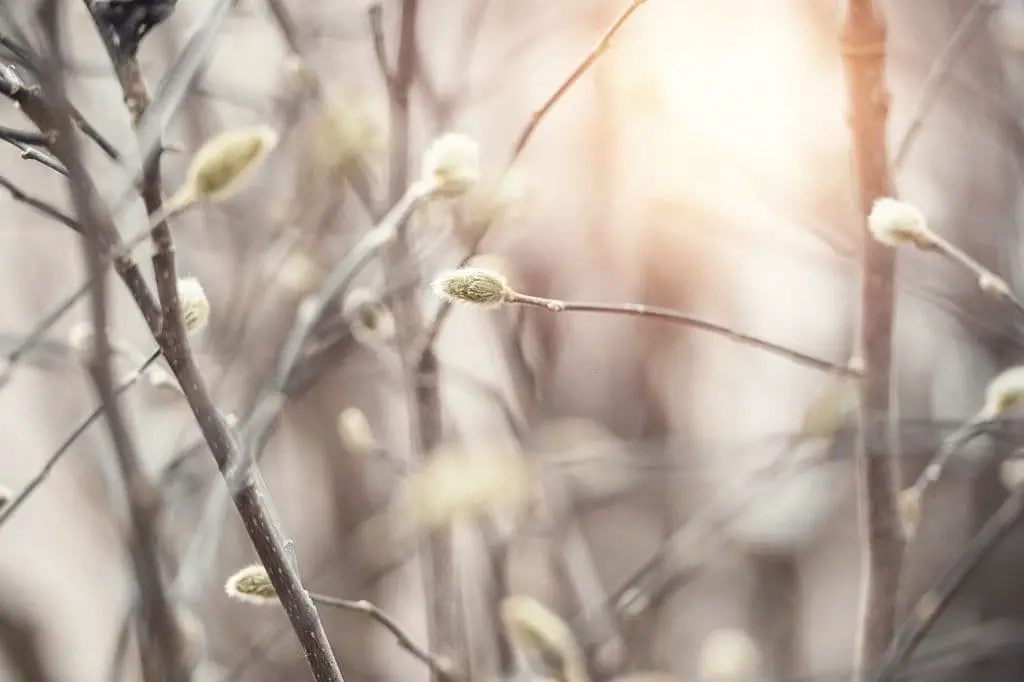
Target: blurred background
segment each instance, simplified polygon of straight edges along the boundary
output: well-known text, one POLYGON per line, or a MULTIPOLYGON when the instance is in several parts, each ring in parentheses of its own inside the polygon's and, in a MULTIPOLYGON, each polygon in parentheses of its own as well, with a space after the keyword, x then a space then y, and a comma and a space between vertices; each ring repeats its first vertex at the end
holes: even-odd
MULTIPOLYGON (((844 4, 829 0, 649 0, 635 12, 603 55, 544 117, 509 174, 503 172, 523 128, 629 3, 625 0, 284 1, 301 57, 290 47, 272 2, 234 1, 211 56, 164 130, 163 181, 168 195, 186 178, 190 158, 204 141, 225 130, 266 123, 281 134, 277 148, 238 195, 174 220, 179 272, 199 279, 211 302, 211 325, 191 343, 219 407, 246 434, 276 368, 284 339, 308 297, 417 176, 430 140, 453 130, 479 141, 482 178, 465 196, 425 205, 410 220, 405 251, 372 266, 332 305, 284 393, 281 419, 260 443, 260 467, 309 591, 371 601, 390 613, 413 640, 449 658, 467 681, 508 678, 515 670, 499 607, 508 595, 530 595, 568 622, 592 680, 656 671, 679 679, 848 679, 861 579, 846 385, 828 375, 703 332, 654 320, 517 307, 450 309, 413 387, 407 365, 441 303, 427 284, 472 253, 523 293, 562 299, 666 306, 843 365, 855 349, 862 230, 852 177, 845 83, 837 37, 844 4), (408 112, 393 103, 402 53, 409 58, 408 112), (415 7, 414 47, 400 50, 402 14, 415 7), (434 395, 435 415, 409 410, 412 396, 434 395), (441 560, 421 561, 425 544, 445 550, 441 560), (438 619, 449 624, 448 641, 436 641, 438 619)), ((905 0, 880 3, 889 27, 890 154, 919 126, 893 174, 898 194, 922 208, 932 227, 1023 292, 1021 211, 1024 4, 1016 0, 905 0)), ((136 589, 125 547, 124 496, 102 419, 79 438, 32 497, 0 529, 0 634, 8 664, 35 642, 48 674, 25 682, 141 680, 131 611, 136 589)), ((196 658, 195 680, 281 681, 310 679, 283 610, 231 601, 224 581, 256 558, 187 406, 166 370, 157 367, 122 398, 134 439, 164 497, 160 543, 196 658)), ((1023 328, 1008 308, 983 296, 972 278, 934 255, 900 250, 895 348, 895 444, 907 476, 916 476, 945 435, 978 410, 992 376, 1019 362, 1023 328)), ((98 399, 73 344, 90 311, 82 301, 14 369, 0 395, 0 484, 21 491, 98 399)), ((1017 533, 989 558, 943 616, 913 669, 920 680, 1018 680, 1024 667, 1023 538, 1017 533)), ((7 354, 86 277, 78 234, 2 193, 0 339, 7 354)), ((972 444, 929 496, 921 528, 910 545, 899 602, 905 613, 1006 496, 997 464, 1015 450, 1013 424, 972 444)), ((127 158, 139 155, 122 93, 85 2, 66 2, 68 94, 84 116, 127 158)), ((367 615, 323 607, 321 614, 347 680, 424 680, 431 672, 367 615)), ((174 14, 143 41, 137 59, 153 93, 215 2, 178 0, 174 14)), ((155 344, 124 287, 110 285, 118 373, 129 372, 155 344)), ((2 144, 0 176, 26 192, 71 211, 61 176, 2 144)), ((0 36, 34 36, 29 2, 5 8, 0 36)), ((97 186, 117 188, 125 175, 93 146, 88 165, 97 186)), ((2 100, 0 126, 32 129, 11 101, 2 100)), ((119 222, 125 236, 147 224, 139 200, 119 222)), ((0 61, 35 82, 7 45, 0 61)), ((148 245, 136 252, 148 274, 148 245)), ((21 679, 9 664, 2 680, 21 679)))

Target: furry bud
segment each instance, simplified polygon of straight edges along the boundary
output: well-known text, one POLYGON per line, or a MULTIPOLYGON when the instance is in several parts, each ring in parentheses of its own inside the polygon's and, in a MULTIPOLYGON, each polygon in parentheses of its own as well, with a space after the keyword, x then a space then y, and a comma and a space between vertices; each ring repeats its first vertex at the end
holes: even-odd
POLYGON ((210 305, 203 289, 196 278, 183 278, 178 280, 178 293, 181 306, 182 315, 186 330, 190 334, 197 332, 205 328, 209 322, 210 312, 210 305))
POLYGON ((1024 393, 1024 366, 1018 366, 1006 370, 993 379, 987 386, 985 403, 978 417, 985 420, 993 420, 1001 417, 1019 402, 1024 393))
POLYGON ((421 173, 423 181, 439 194, 446 196, 455 196, 465 193, 480 180, 479 145, 475 140, 463 134, 455 133, 448 133, 439 137, 432 142, 423 156, 421 173))
POLYGON ((752 680, 756 679, 761 665, 761 656, 758 647, 746 632, 736 629, 725 629, 712 632, 702 644, 699 663, 700 675, 701 680, 729 681, 752 680))
POLYGON ((229 196, 255 171, 270 151, 278 144, 278 134, 268 126, 255 126, 225 132, 207 141, 194 156, 184 185, 168 203, 168 212, 173 213, 197 202, 220 200, 229 196))
POLYGON ((912 244, 923 250, 933 250, 937 245, 937 241, 927 226, 923 213, 916 207, 910 203, 890 198, 877 199, 868 218, 868 228, 876 240, 891 247, 895 247, 905 244, 912 244))
POLYGON ((238 571, 225 582, 225 591, 228 596, 236 600, 256 605, 266 605, 278 602, 276 590, 272 585, 265 567, 260 564, 253 564, 238 571))
POLYGON ((494 307, 506 301, 511 290, 502 276, 492 271, 478 268, 464 267, 444 273, 432 284, 433 290, 441 297, 447 300, 471 303, 488 307, 494 307))
POLYGON ((565 682, 581 682, 586 679, 584 656, 570 628, 559 616, 531 596, 513 595, 502 601, 500 609, 500 617, 510 644, 524 663, 533 668, 535 672, 565 682))

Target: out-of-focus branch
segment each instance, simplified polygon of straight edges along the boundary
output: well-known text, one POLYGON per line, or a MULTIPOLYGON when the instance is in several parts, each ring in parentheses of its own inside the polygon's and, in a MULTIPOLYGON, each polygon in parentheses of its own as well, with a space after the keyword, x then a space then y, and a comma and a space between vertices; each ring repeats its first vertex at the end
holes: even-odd
POLYGON ((964 16, 937 58, 933 62, 929 70, 915 106, 914 115, 905 133, 896 146, 892 164, 893 172, 898 174, 903 167, 945 82, 958 58, 963 54, 971 39, 1000 5, 999 0, 978 0, 964 16))
POLYGON ((105 412, 112 442, 124 482, 131 531, 128 541, 146 631, 140 638, 143 668, 147 682, 189 682, 191 675, 182 658, 182 640, 176 617, 163 580, 157 547, 158 535, 159 494, 145 475, 137 452, 120 409, 113 375, 111 346, 108 331, 108 311, 104 258, 103 221, 97 218, 90 187, 80 179, 87 177, 71 116, 60 113, 68 110, 64 96, 65 88, 60 72, 63 35, 60 25, 59 0, 45 0, 40 6, 38 17, 50 44, 46 67, 41 75, 51 91, 56 114, 53 118, 54 146, 69 171, 70 194, 83 229, 85 257, 92 284, 91 310, 95 329, 87 363, 105 412))
POLYGON ((894 308, 895 257, 893 251, 869 236, 866 223, 876 200, 894 194, 890 179, 886 137, 889 94, 885 80, 886 28, 881 11, 873 0, 849 0, 839 42, 845 66, 856 178, 864 235, 859 342, 859 355, 867 374, 860 385, 856 460, 859 522, 863 546, 862 599, 854 666, 860 676, 885 652, 894 634, 898 590, 905 542, 899 520, 897 496, 899 487, 898 464, 889 446, 889 427, 868 417, 889 414, 894 308))
MULTIPOLYGON (((102 403, 98 405, 75 426, 50 456, 39 471, 19 493, 0 509, 0 528, 4 525, 9 519, 45 481, 55 466, 70 450, 84 432, 103 415, 104 407, 102 403)), ((160 351, 156 350, 147 357, 145 361, 138 368, 122 379, 114 391, 115 397, 119 397, 138 381, 139 377, 160 357, 160 351)))
MULTIPOLYGON (((506 164, 505 173, 508 173, 526 147, 543 120, 560 100, 572 87, 598 60, 602 55, 610 49, 615 37, 633 15, 647 0, 631 0, 629 4, 604 32, 592 49, 569 75, 559 84, 548 98, 536 109, 519 135, 506 164)), ((418 347, 419 352, 425 354, 432 348, 450 311, 450 302, 443 302, 423 332, 418 347)), ((460 262, 460 266, 465 265, 475 256, 489 229, 490 225, 484 224, 471 231, 477 236, 468 246, 467 253, 460 262)))
POLYGON ((0 600, 0 648, 6 652, 8 659, 23 682, 57 682, 48 668, 44 654, 39 644, 38 628, 27 615, 14 608, 4 605, 0 600))

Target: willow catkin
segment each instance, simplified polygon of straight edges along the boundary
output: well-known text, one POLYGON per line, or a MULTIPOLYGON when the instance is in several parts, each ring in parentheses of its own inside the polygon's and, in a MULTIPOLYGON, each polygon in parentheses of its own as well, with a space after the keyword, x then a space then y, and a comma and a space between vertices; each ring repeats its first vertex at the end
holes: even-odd
POLYGON ((192 160, 184 184, 166 204, 165 210, 170 216, 197 202, 222 200, 238 190, 244 182, 256 170, 267 155, 278 143, 278 135, 270 126, 260 125, 224 132, 208 140, 197 152, 192 160))
POLYGON ((241 569, 229 577, 224 586, 225 592, 228 596, 236 600, 256 605, 266 605, 278 602, 276 590, 272 584, 265 567, 260 564, 254 564, 241 569))

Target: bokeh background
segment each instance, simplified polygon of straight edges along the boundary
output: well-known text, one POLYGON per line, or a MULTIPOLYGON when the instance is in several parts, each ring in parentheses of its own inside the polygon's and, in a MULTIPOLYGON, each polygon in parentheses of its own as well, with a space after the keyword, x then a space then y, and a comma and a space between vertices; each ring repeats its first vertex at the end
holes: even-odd
MULTIPOLYGON (((479 249, 522 292, 557 298, 664 305, 843 364, 855 346, 861 230, 852 182, 845 85, 837 37, 843 3, 826 0, 650 0, 637 11, 607 51, 545 118, 504 183, 500 173, 531 114, 569 74, 627 3, 623 0, 449 0, 419 3, 408 156, 414 177, 428 143, 441 132, 460 131, 479 140, 483 175, 479 192, 417 212, 399 294, 433 316, 438 302, 425 284, 463 258, 480 214, 495 218, 479 249)), ((495 606, 508 594, 531 594, 571 622, 596 679, 653 670, 700 680, 702 648, 715 631, 740 628, 758 644, 756 679, 843 679, 851 660, 860 580, 849 429, 808 434, 805 417, 837 388, 828 376, 705 333, 649 320, 524 309, 454 308, 437 341, 444 445, 483 459, 519 451, 531 467, 531 502, 524 511, 461 519, 453 528, 451 570, 464 641, 453 655, 479 681, 511 674, 495 606), (784 454, 819 458, 767 486, 758 468, 784 454), (691 531, 724 498, 743 513, 703 533, 691 531), (615 591, 654 555, 662 558, 622 601, 615 591)), ((180 271, 200 279, 212 303, 213 323, 192 345, 224 411, 243 420, 273 368, 281 343, 303 300, 387 207, 387 169, 396 141, 365 1, 286 2, 325 98, 315 99, 263 1, 237 1, 208 64, 166 131, 165 186, 178 186, 198 145, 224 129, 267 122, 282 140, 258 175, 235 197, 175 221, 180 271), (355 158, 368 172, 374 205, 367 209, 347 178, 355 158)), ((429 642, 421 565, 382 526, 413 462, 400 358, 386 325, 349 333, 342 302, 318 363, 287 400, 283 422, 265 449, 260 465, 309 590, 380 604, 419 642, 429 642), (351 407, 363 412, 380 447, 356 448, 340 417, 351 407)), ((1016 0, 902 0, 880 3, 889 25, 890 148, 896 150, 916 117, 922 121, 916 140, 894 175, 899 194, 922 208, 934 228, 1022 291, 1021 214, 1024 5, 1016 0), (979 13, 926 112, 920 108, 922 90, 955 32, 979 13)), ((0 534, 0 603, 31 621, 54 682, 108 682, 117 668, 119 634, 135 588, 124 547, 123 501, 103 423, 90 429, 0 534)), ((171 388, 141 381, 123 400, 145 462, 165 493, 163 533, 170 575, 183 575, 180 596, 202 631, 197 680, 306 680, 307 668, 281 609, 234 603, 223 592, 226 577, 255 559, 186 405, 171 388)), ((896 341, 897 444, 908 476, 920 470, 945 433, 977 410, 991 376, 1020 361, 1021 325, 1006 308, 983 297, 970 277, 932 255, 900 252, 896 341)), ((76 306, 0 390, 0 484, 19 491, 97 398, 67 339, 89 310, 76 306)), ((943 650, 920 680, 1017 680, 1024 663, 1011 644, 1024 635, 1020 535, 990 558, 943 618, 929 645, 943 650)), ((7 351, 85 277, 77 235, 2 195, 0 331, 7 351)), ((986 437, 972 446, 930 498, 920 531, 909 549, 901 603, 912 604, 1006 495, 996 462, 1013 451, 1013 438, 986 437)), ((127 155, 135 145, 120 89, 83 3, 67 2, 71 96, 85 116, 127 155)), ((429 672, 365 615, 323 609, 322 615, 348 680, 424 679, 429 672)), ((211 0, 179 0, 175 14, 143 43, 139 61, 154 90, 211 0)), ((62 179, 7 145, 0 150, 0 174, 27 191, 68 207, 62 179)), ((145 325, 121 286, 113 286, 114 336, 140 354, 153 348, 145 325)), ((381 3, 385 51, 394 63, 402 2, 381 3)), ((398 286, 372 267, 357 285, 372 301, 398 286)), ((89 165, 101 187, 120 177, 98 152, 89 165)), ((28 127, 13 103, 0 101, 0 125, 28 127)), ((141 202, 121 222, 126 235, 146 224, 141 202)), ((120 680, 140 679, 130 640, 120 680)))

